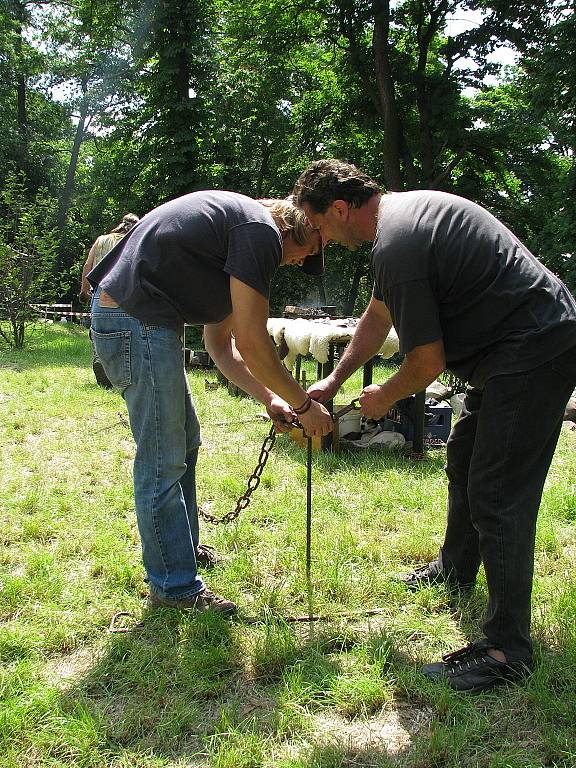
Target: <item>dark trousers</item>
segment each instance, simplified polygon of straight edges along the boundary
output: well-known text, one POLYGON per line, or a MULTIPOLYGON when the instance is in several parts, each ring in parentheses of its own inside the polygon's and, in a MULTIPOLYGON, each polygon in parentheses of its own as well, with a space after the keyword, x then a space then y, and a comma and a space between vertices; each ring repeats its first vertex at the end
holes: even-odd
POLYGON ((487 639, 504 652, 510 660, 532 661, 532 646, 530 636, 531 601, 536 521, 546 476, 556 447, 566 403, 576 383, 576 347, 540 367, 522 373, 492 377, 482 390, 469 388, 466 394, 462 415, 454 426, 447 445, 447 473, 449 482, 447 531, 441 552, 442 566, 453 581, 462 584, 474 582, 479 566, 483 562, 488 586, 489 600, 483 631, 487 639))

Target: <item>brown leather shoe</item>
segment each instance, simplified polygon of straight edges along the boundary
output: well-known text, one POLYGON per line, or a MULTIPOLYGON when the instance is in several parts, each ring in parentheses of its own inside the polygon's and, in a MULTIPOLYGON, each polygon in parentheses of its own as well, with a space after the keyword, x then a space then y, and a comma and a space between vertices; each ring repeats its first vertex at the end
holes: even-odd
POLYGON ((147 606, 149 609, 168 608, 173 608, 184 611, 191 610, 203 611, 210 610, 217 612, 224 615, 231 615, 237 612, 237 607, 235 603, 215 594, 206 587, 197 594, 176 599, 165 598, 152 591, 149 594, 147 606))

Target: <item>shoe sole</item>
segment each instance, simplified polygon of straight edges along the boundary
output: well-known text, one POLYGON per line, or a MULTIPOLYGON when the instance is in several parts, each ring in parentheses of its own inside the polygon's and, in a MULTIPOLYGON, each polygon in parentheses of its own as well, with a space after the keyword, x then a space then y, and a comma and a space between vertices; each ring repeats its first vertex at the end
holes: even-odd
POLYGON ((415 592, 428 587, 444 586, 448 591, 463 594, 469 594, 474 590, 475 584, 466 584, 462 585, 452 583, 446 580, 439 579, 431 580, 421 580, 414 582, 410 582, 401 577, 396 577, 394 580, 400 583, 410 591, 415 592))
POLYGON ((421 672, 425 677, 433 682, 447 684, 454 692, 463 693, 478 694, 491 691, 495 688, 503 686, 517 685, 523 682, 527 676, 521 677, 516 679, 512 678, 498 677, 481 685, 477 685, 467 688, 459 688, 451 685, 449 677, 441 675, 435 676, 421 672))

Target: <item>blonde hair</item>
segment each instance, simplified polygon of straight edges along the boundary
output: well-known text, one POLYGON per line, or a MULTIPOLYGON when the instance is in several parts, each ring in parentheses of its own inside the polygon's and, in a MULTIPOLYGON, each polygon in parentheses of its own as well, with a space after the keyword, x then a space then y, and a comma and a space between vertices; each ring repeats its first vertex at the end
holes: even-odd
POLYGON ((292 196, 285 199, 260 199, 259 202, 269 210, 282 235, 283 239, 291 235, 294 242, 298 245, 305 245, 314 230, 302 210, 296 207, 293 202, 292 196))
POLYGON ((123 216, 122 220, 110 233, 118 233, 125 234, 139 221, 139 217, 132 213, 128 213, 123 216))

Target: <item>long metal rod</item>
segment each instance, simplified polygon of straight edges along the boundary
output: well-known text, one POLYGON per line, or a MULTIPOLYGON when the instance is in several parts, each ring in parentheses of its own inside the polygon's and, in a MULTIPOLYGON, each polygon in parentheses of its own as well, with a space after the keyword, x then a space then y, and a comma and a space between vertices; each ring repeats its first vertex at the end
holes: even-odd
POLYGON ((336 613, 329 615, 316 615, 312 614, 306 615, 282 617, 282 620, 287 623, 326 622, 344 620, 353 620, 358 618, 383 615, 387 614, 385 608, 375 608, 355 611, 336 613))
POLYGON ((307 498, 306 521, 306 580, 308 596, 308 602, 309 616, 313 616, 312 592, 311 569, 311 548, 312 526, 312 437, 308 437, 307 442, 307 498))

